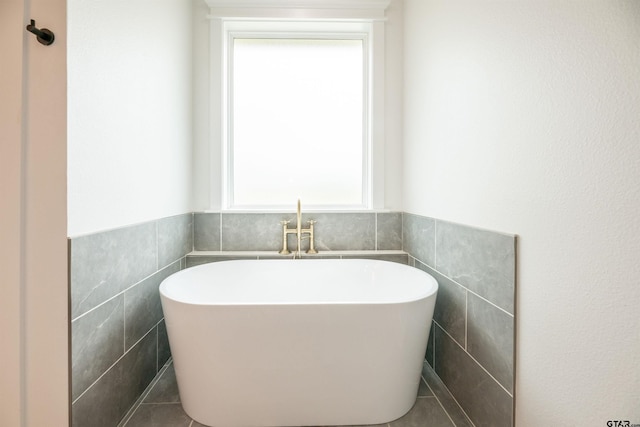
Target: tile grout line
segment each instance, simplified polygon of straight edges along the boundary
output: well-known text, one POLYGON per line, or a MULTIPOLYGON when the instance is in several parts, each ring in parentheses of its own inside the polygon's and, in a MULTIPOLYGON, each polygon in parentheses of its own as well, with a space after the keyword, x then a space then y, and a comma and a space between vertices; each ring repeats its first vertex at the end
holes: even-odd
POLYGON ((156 220, 155 223, 156 239, 155 246, 156 252, 155 250, 156 260, 156 270, 159 270, 159 223, 158 225, 159 220, 156 220))
POLYGON ((159 371, 154 378, 139 397, 134 403, 122 419, 118 425, 118 427, 125 427, 127 423, 128 423, 144 400, 159 381, 160 378, 168 368, 169 362, 159 371))
MULTIPOLYGON (((470 418, 464 410, 462 406, 451 392, 444 382, 442 380, 435 371, 435 369, 432 369, 435 375, 440 381, 441 382, 445 392, 450 396, 457 406, 462 414, 466 419, 472 427, 476 427, 475 424, 470 418)), ((429 384, 427 382, 427 385, 431 388, 429 384)), ((457 426, 454 421, 454 425, 457 427, 457 426)), ((445 412, 447 412, 446 409, 445 412)), ((432 391, 433 393, 433 388, 432 391)))
POLYGON ((514 314, 513 314, 502 308, 497 305, 484 297, 469 289, 463 285, 459 284, 459 283, 454 281, 454 283, 455 283, 461 286, 465 289, 470 293, 489 304, 503 312, 509 316, 513 318, 515 318, 514 314))
POLYGON ((129 353, 130 353, 133 348, 149 335, 153 329, 152 327, 147 333, 132 345, 130 349, 123 354, 110 366, 92 383, 75 399, 73 400, 72 405, 74 404, 86 394, 89 389, 90 389, 116 365, 129 353))
POLYGON ((511 317, 516 317, 512 313, 497 305, 486 298, 480 295, 466 286, 458 282, 450 277, 446 274, 439 270, 431 267, 426 263, 417 258, 416 260, 427 267, 428 267, 440 274, 449 280, 453 283, 461 287, 470 293, 486 302, 496 308, 500 310, 511 317))
POLYGON ((488 375, 513 399, 513 394, 506 389, 501 383, 501 382, 496 379, 479 361, 464 348, 440 325, 434 321, 439 328, 468 356, 488 375))
POLYGON ((140 402, 138 406, 143 406, 143 405, 147 406, 156 405, 181 405, 181 402, 140 402))
POLYGON ((435 330, 436 328, 435 323, 432 318, 432 325, 431 325, 433 333, 432 340, 432 354, 433 368, 435 372, 436 358, 436 349, 435 330))
POLYGON ((432 368, 435 374, 436 370, 436 342, 435 337, 436 333, 436 329, 438 325, 436 321, 432 319, 433 333, 433 364, 432 368))
POLYGON ((454 427, 457 427, 456 423, 455 423, 446 409, 438 397, 424 377, 425 376, 421 376, 421 378, 425 383, 433 395, 432 397, 434 397, 449 419, 454 427))
POLYGON ((105 304, 109 302, 142 283, 144 281, 150 278, 156 274, 170 267, 175 264, 180 262, 180 259, 172 262, 163 268, 152 273, 130 286, 121 291, 108 299, 95 306, 83 313, 72 319, 71 322, 72 323, 94 311, 105 304))
POLYGON ((375 250, 378 250, 378 213, 375 213, 375 219, 374 223, 375 228, 374 233, 374 246, 375 250))
POLYGON ((123 355, 126 354, 126 340, 127 336, 126 331, 127 333, 126 324, 127 324, 126 319, 127 318, 126 313, 127 313, 126 306, 126 293, 123 293, 122 297, 123 299, 123 355))
POLYGON ((466 291, 465 294, 465 338, 464 336, 465 341, 464 346, 465 350, 468 349, 468 325, 469 321, 468 302, 468 291, 466 291))
POLYGON ((433 268, 435 271, 438 264, 438 230, 439 220, 435 218, 433 218, 434 225, 433 232, 433 247, 434 253, 433 268))
POLYGON ((404 233, 404 213, 401 212, 400 223, 401 232, 400 236, 401 240, 401 249, 406 252, 408 252, 405 250, 404 233))

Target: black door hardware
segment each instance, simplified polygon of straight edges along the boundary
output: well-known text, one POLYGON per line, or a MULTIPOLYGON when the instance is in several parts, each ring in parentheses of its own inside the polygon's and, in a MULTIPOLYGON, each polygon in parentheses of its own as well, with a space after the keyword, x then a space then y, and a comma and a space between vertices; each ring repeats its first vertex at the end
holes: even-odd
POLYGON ((49 30, 45 28, 40 29, 36 28, 35 24, 35 20, 31 19, 31 23, 25 27, 26 29, 37 36, 37 40, 42 44, 47 46, 52 44, 55 38, 53 33, 49 30))

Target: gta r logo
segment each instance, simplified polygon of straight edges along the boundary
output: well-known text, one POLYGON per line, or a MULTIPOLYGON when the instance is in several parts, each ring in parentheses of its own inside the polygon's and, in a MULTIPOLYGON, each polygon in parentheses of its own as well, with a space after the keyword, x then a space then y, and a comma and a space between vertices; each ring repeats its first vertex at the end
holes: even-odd
POLYGON ((611 420, 607 422, 607 427, 629 427, 631 426, 630 421, 626 420, 611 420))

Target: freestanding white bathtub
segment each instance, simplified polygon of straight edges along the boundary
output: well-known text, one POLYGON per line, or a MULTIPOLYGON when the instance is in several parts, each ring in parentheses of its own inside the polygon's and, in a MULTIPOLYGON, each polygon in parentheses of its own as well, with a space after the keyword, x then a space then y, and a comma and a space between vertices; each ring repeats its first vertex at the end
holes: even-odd
POLYGON ((225 261, 198 266, 178 272, 164 280, 159 288, 182 405, 187 414, 200 423, 212 426, 306 426, 382 424, 401 417, 411 408, 416 399, 437 291, 437 283, 433 277, 418 269, 396 263, 372 260, 288 260, 225 261))

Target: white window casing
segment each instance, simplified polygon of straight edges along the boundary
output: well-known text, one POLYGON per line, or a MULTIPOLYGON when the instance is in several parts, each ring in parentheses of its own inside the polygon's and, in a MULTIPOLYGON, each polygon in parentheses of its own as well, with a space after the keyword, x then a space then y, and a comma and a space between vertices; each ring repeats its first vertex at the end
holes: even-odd
MULTIPOLYGON (((232 0, 206 0, 210 10, 210 112, 211 183, 219 183, 222 191, 212 190, 212 209, 217 205, 224 211, 248 210, 256 211, 289 209, 289 205, 234 204, 232 193, 231 163, 229 142, 230 116, 230 51, 234 38, 335 39, 355 39, 363 41, 365 59, 363 75, 366 87, 363 93, 364 104, 363 157, 362 202, 356 204, 340 205, 324 204, 310 207, 317 210, 363 210, 382 209, 384 200, 384 14, 390 0, 350 0, 332 1, 314 0, 266 1, 232 0)), ((289 155, 295 159, 294 149, 289 155)))

